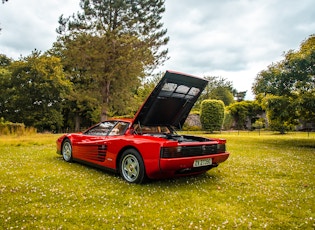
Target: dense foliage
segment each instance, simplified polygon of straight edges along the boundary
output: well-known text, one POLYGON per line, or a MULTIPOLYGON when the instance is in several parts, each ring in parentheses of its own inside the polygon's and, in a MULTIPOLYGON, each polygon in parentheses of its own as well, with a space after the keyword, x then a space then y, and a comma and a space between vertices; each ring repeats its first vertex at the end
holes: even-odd
POLYGON ((153 76, 152 72, 167 59, 168 50, 162 47, 168 43, 167 30, 163 28, 162 15, 165 11, 164 0, 130 1, 124 0, 114 1, 108 0, 98 1, 80 0, 81 11, 69 17, 59 17, 58 37, 52 48, 43 55, 36 51, 30 56, 17 61, 12 60, 4 55, 0 55, 0 81, 1 85, 0 106, 0 116, 13 122, 23 122, 27 126, 34 126, 40 130, 60 130, 61 128, 65 131, 74 130, 78 131, 108 117, 125 115, 133 116, 147 95, 147 91, 152 88, 152 81, 144 81, 144 77, 153 76), (63 79, 59 82, 52 79, 63 79))
POLYGON ((295 119, 298 117, 297 112, 297 110, 293 107, 295 103, 291 101, 289 97, 288 97, 269 95, 264 101, 267 114, 267 117, 269 122, 269 126, 274 130, 276 130, 283 134, 284 133, 292 128, 293 125, 297 125, 299 120, 295 119))
POLYGON ((232 82, 227 80, 227 79, 221 77, 211 76, 207 76, 204 78, 208 80, 208 84, 202 93, 197 102, 195 106, 195 107, 199 107, 200 106, 202 101, 204 100, 211 99, 219 100, 223 101, 226 106, 234 102, 234 98, 233 95, 236 91, 233 87, 233 86, 232 82))
POLYGON ((12 62, 12 64, 0 68, 0 81, 1 85, 0 104, 0 116, 7 120, 20 123, 24 123, 27 126, 32 126, 36 128, 40 131, 47 130, 51 130, 55 131, 60 129, 63 125, 62 102, 67 96, 67 92, 71 91, 71 84, 65 77, 60 60, 59 58, 53 57, 46 55, 42 55, 38 52, 36 52, 21 60, 12 62))
MULTIPOLYGON (((0 53, 0 116, 9 121, 35 127, 40 131, 78 131, 108 117, 127 116, 131 118, 141 105, 161 77, 160 73, 153 75, 153 71, 168 59, 168 50, 163 48, 169 41, 161 19, 165 9, 163 0, 120 0, 116 1, 106 0, 79 0, 81 10, 69 17, 59 17, 58 37, 52 48, 43 55, 35 50, 31 55, 14 60, 0 53)), ((232 83, 221 77, 205 76, 209 83, 192 109, 199 112, 203 100, 213 99, 222 101, 226 107, 224 128, 249 129, 253 127, 268 127, 283 133, 300 125, 298 129, 315 130, 315 34, 302 42, 298 50, 290 50, 284 54, 284 59, 267 67, 258 73, 252 88, 256 98, 254 102, 244 101, 247 92, 237 92, 232 83)))
POLYGON ((222 101, 218 100, 204 100, 201 104, 200 119, 202 126, 203 130, 209 131, 212 132, 217 130, 221 130, 224 118, 224 104, 222 101))
POLYGON ((230 105, 225 109, 227 110, 229 115, 232 116, 235 123, 235 128, 239 130, 251 128, 251 124, 252 124, 262 115, 263 111, 262 107, 261 107, 257 101, 240 101, 242 102, 237 102, 230 105))
POLYGON ((268 119, 270 127, 283 133, 289 127, 297 124, 297 122, 309 123, 314 122, 315 114, 315 35, 311 35, 307 40, 303 41, 298 51, 291 50, 284 55, 284 60, 278 62, 271 65, 265 70, 261 71, 257 76, 253 86, 253 90, 256 95, 258 100, 262 102, 265 106, 266 111, 268 115, 268 119))
POLYGON ((79 98, 83 91, 89 92, 86 101, 90 102, 94 99, 98 105, 96 108, 93 103, 88 109, 100 112, 98 120, 103 120, 110 116, 134 113, 134 108, 130 105, 134 103, 133 96, 137 89, 141 84, 141 79, 148 74, 167 59, 167 51, 160 48, 168 43, 168 38, 161 22, 162 14, 165 10, 163 0, 133 1, 122 0, 118 1, 105 0, 101 1, 94 0, 90 1, 86 0, 80 0, 80 6, 82 11, 68 18, 60 17, 59 21, 60 25, 57 31, 60 35, 51 52, 61 57, 66 71, 69 78, 75 85, 75 93, 72 101, 74 116, 80 116, 84 112, 79 98))

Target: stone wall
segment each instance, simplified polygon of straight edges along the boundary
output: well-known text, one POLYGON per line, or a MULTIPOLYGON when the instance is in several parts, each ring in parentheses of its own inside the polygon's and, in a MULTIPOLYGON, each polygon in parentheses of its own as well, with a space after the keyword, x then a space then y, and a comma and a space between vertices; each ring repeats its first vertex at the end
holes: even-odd
POLYGON ((185 122, 185 124, 189 125, 187 126, 193 126, 202 128, 201 127, 200 116, 197 114, 189 114, 185 122))

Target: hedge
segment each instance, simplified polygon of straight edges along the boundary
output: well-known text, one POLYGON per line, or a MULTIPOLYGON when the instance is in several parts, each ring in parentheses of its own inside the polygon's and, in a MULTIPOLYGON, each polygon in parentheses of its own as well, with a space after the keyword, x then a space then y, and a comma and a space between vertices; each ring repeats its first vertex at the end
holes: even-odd
POLYGON ((224 118, 224 103, 220 100, 203 100, 201 104, 200 120, 202 125, 203 130, 212 132, 217 130, 221 130, 224 118))

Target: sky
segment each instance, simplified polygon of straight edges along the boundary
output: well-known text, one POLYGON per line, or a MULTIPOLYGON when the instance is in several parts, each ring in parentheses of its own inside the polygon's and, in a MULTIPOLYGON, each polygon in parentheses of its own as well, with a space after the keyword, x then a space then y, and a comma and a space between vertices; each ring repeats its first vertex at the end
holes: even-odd
MULTIPOLYGON (((277 61, 283 60, 283 54, 290 50, 297 50, 302 42, 315 32, 315 7, 314 0, 183 0, 165 0, 166 11, 163 15, 164 28, 168 30, 169 42, 167 46, 170 58, 160 69, 161 71, 172 70, 202 77, 209 76, 221 77, 233 83, 233 87, 239 91, 247 91, 246 99, 250 100, 254 98, 251 88, 258 73, 277 61)), ((69 16, 79 11, 79 0, 10 0, 4 4, 0 4, 0 52, 14 59, 27 56, 35 49, 43 51, 50 49, 57 36, 55 31, 58 26, 58 19, 60 15, 69 16)))

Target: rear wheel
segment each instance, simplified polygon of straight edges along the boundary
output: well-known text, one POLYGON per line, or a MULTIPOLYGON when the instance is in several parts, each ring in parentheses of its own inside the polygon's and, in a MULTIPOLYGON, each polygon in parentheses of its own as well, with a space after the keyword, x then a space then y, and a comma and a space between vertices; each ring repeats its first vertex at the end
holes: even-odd
POLYGON ((139 152, 133 149, 128 149, 123 152, 123 153, 120 160, 119 168, 120 174, 123 178, 125 180, 130 183, 137 183, 139 184, 143 182, 145 177, 145 169, 144 164, 142 158, 139 153, 139 152))
POLYGON ((66 162, 71 162, 72 160, 72 147, 71 143, 69 139, 67 139, 63 142, 62 146, 62 150, 61 151, 63 158, 66 162))

